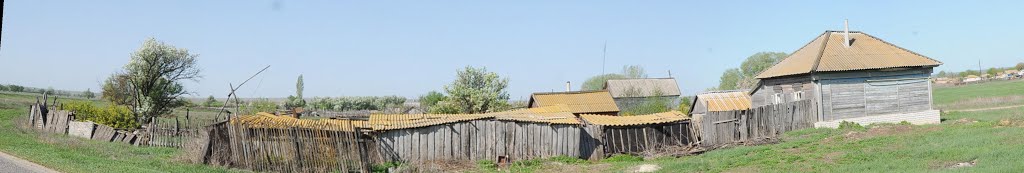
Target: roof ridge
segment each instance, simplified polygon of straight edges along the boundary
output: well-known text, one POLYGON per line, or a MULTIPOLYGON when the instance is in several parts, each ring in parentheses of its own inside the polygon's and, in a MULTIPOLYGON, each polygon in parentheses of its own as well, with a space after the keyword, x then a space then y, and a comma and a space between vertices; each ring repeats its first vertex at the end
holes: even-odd
POLYGON ((824 35, 825 38, 824 39, 818 53, 815 57, 815 62, 811 65, 813 65, 811 69, 807 72, 810 73, 815 72, 820 64, 820 61, 824 52, 825 49, 826 51, 826 46, 828 46, 828 43, 831 35, 832 35, 830 31, 827 31, 824 35))
POLYGON ((610 79, 606 81, 619 80, 640 80, 657 79, 675 79, 672 77, 665 77, 663 78, 634 78, 618 79, 610 79))

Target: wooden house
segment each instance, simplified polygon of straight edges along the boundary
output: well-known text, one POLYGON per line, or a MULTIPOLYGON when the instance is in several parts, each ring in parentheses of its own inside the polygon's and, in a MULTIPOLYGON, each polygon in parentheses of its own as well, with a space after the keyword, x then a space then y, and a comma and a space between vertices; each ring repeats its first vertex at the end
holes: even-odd
POLYGON ((826 31, 790 55, 785 59, 756 76, 761 81, 750 93, 753 107, 804 100, 811 100, 818 111, 816 126, 833 127, 843 120, 865 124, 880 122, 896 122, 906 121, 917 124, 939 122, 938 111, 932 109, 932 91, 929 79, 934 68, 943 63, 884 41, 866 33, 854 31, 826 31))
POLYGON ((528 102, 528 108, 534 108, 552 106, 563 106, 567 107, 568 111, 578 115, 579 114, 592 114, 613 115, 617 115, 620 109, 617 106, 609 91, 599 90, 601 91, 579 91, 557 92, 551 92, 533 93, 528 102))
POLYGON ((681 93, 678 84, 674 78, 639 78, 637 79, 616 79, 606 81, 604 87, 611 95, 619 109, 623 110, 635 105, 641 104, 651 98, 664 99, 667 107, 673 110, 678 109, 681 93))

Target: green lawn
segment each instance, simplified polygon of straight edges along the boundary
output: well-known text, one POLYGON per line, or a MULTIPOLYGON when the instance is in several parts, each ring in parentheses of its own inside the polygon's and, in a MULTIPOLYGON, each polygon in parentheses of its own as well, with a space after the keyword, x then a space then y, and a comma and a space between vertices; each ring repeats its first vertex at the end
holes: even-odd
POLYGON ((934 89, 933 96, 935 106, 940 109, 963 109, 993 107, 1019 105, 1024 105, 1024 80, 1014 80, 1012 81, 996 81, 978 84, 967 85, 952 87, 938 87, 934 89))
POLYGON ((16 123, 24 120, 28 113, 28 105, 35 102, 35 97, 31 95, 0 93, 0 151, 19 157, 62 172, 240 172, 235 170, 198 164, 185 163, 178 155, 183 152, 175 148, 152 147, 140 147, 117 143, 103 142, 52 134, 42 134, 17 128, 16 123))

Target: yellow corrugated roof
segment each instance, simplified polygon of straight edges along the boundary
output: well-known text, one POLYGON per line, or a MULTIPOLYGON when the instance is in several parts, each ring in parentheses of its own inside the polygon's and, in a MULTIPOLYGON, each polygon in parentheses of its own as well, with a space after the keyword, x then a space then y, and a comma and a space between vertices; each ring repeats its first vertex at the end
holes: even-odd
POLYGON ((698 101, 704 103, 707 107, 707 111, 722 111, 743 110, 751 108, 751 99, 749 95, 745 92, 741 91, 733 91, 731 92, 715 92, 699 94, 696 96, 698 101))
POLYGON ((240 116, 231 120, 231 124, 244 124, 249 127, 258 128, 277 128, 281 129, 294 127, 310 129, 330 130, 347 131, 353 131, 357 125, 350 123, 350 120, 342 120, 322 119, 318 120, 298 119, 287 116, 279 116, 267 113, 261 112, 254 115, 248 115, 240 116))
POLYGON ((606 126, 626 126, 637 125, 658 124, 678 121, 690 119, 689 117, 680 112, 674 111, 666 112, 644 115, 628 116, 611 116, 603 115, 585 114, 579 115, 583 120, 590 124, 606 126))
POLYGON ((534 93, 531 97, 529 103, 529 107, 533 108, 537 107, 556 106, 565 106, 573 113, 588 113, 611 112, 618 112, 619 110, 609 92, 601 90, 603 91, 586 91, 566 92, 534 93))
POLYGON ((447 123, 467 121, 481 119, 490 118, 494 115, 484 114, 372 114, 368 123, 368 126, 375 130, 387 130, 411 128, 422 127, 443 124, 447 123))
POLYGON ((552 106, 515 110, 502 112, 488 113, 496 118, 494 119, 503 120, 530 122, 556 124, 580 124, 580 122, 572 112, 569 112, 567 107, 563 105, 556 106, 552 106))
POLYGON ((827 31, 802 47, 777 64, 759 74, 756 78, 760 79, 816 72, 859 70, 925 66, 937 66, 943 64, 938 61, 902 48, 865 33, 854 31, 850 31, 849 36, 853 40, 850 47, 845 46, 845 40, 843 31, 827 31))

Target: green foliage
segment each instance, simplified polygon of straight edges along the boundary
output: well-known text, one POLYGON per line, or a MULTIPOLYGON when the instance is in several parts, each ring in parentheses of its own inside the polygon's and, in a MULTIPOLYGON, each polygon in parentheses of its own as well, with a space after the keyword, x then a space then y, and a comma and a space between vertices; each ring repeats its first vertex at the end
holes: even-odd
POLYGON ((310 103, 310 105, 315 109, 321 109, 339 111, 366 110, 382 110, 389 108, 404 105, 406 98, 398 96, 357 96, 355 97, 337 97, 333 98, 327 97, 314 97, 310 103))
POLYGON ((757 82, 756 76, 762 72, 786 58, 787 54, 780 52, 759 52, 750 56, 741 63, 739 68, 732 68, 725 71, 720 78, 720 82, 718 90, 723 90, 746 89, 753 88, 757 82))
POLYGON ((25 91, 25 87, 24 86, 16 85, 8 85, 6 86, 8 90, 6 91, 17 92, 23 92, 25 91))
POLYGON ((1014 67, 1014 69, 1020 70, 1024 69, 1024 62, 1020 62, 1022 63, 1017 63, 1014 67))
POLYGON ((214 96, 210 95, 202 104, 203 106, 208 107, 220 107, 224 104, 216 100, 214 96))
POLYGON ((128 75, 124 74, 113 74, 105 80, 101 89, 101 99, 109 101, 115 104, 124 105, 128 105, 133 104, 132 95, 132 91, 130 88, 130 80, 128 75))
POLYGON ((90 121, 109 126, 116 128, 133 129, 140 127, 129 109, 125 106, 109 105, 106 107, 96 107, 93 103, 84 101, 70 101, 65 103, 64 104, 64 109, 75 112, 76 119, 80 121, 90 121))
POLYGON ((619 79, 644 78, 648 77, 643 67, 639 65, 628 65, 624 66, 621 72, 617 74, 604 74, 592 77, 585 80, 581 86, 581 90, 584 91, 602 90, 605 86, 606 81, 610 80, 619 79))
POLYGON ((303 98, 303 93, 304 87, 303 76, 299 74, 296 84, 296 95, 294 96, 288 96, 288 98, 285 104, 285 107, 288 108, 304 107, 306 106, 306 102, 303 98))
POLYGON ((401 163, 399 162, 385 162, 383 163, 375 164, 371 166, 371 172, 378 173, 386 173, 391 168, 393 168, 401 166, 401 163))
POLYGON ((623 75, 619 74, 603 74, 605 75, 600 75, 592 77, 586 80, 581 86, 581 90, 586 91, 601 90, 603 89, 606 82, 606 81, 616 79, 626 79, 627 77, 623 75))
POLYGON ((636 162, 643 161, 645 160, 641 157, 632 155, 624 154, 616 154, 612 156, 602 160, 602 161, 607 162, 636 162))
POLYGON ((83 92, 82 96, 89 99, 95 98, 95 93, 94 93, 88 89, 87 90, 83 92))
POLYGON ((845 121, 841 121, 843 122, 840 122, 838 129, 843 130, 853 130, 860 131, 865 129, 865 127, 864 127, 858 123, 845 121))
POLYGON ((278 104, 268 99, 262 98, 260 99, 256 99, 245 104, 241 105, 242 114, 254 114, 260 112, 275 113, 278 109, 278 104))
POLYGON ((9 91, 10 89, 5 85, 0 85, 0 91, 9 91))
POLYGON ((587 163, 587 161, 585 160, 580 159, 576 157, 562 156, 561 154, 560 156, 556 156, 554 157, 548 158, 548 160, 561 163, 568 164, 580 164, 587 163))
POLYGON ((418 99, 419 104, 422 109, 428 110, 438 103, 439 102, 447 99, 447 97, 443 94, 439 92, 435 91, 431 91, 424 95, 421 95, 418 99))
POLYGON ((141 123, 147 123, 155 117, 171 113, 173 109, 185 105, 179 97, 188 93, 181 82, 185 80, 195 81, 199 79, 198 54, 193 54, 186 49, 180 48, 149 38, 142 45, 139 49, 131 54, 130 60, 123 68, 123 73, 115 74, 110 77, 104 85, 104 96, 108 95, 106 88, 110 88, 109 95, 122 97, 120 98, 112 98, 115 103, 129 105, 141 123))
POLYGON ((903 121, 899 122, 899 125, 912 125, 912 124, 906 121, 903 121))
POLYGON ((690 112, 691 108, 690 106, 692 105, 691 97, 685 97, 685 96, 680 98, 680 105, 678 106, 678 110, 683 113, 686 114, 687 114, 690 112))
POLYGON ((508 86, 508 78, 502 78, 494 72, 489 72, 484 68, 476 68, 468 66, 458 72, 455 81, 444 87, 445 92, 447 95, 448 99, 439 102, 438 105, 443 105, 447 108, 455 108, 460 113, 465 113, 469 114, 502 111, 510 109, 509 101, 509 95, 506 90, 508 86))

